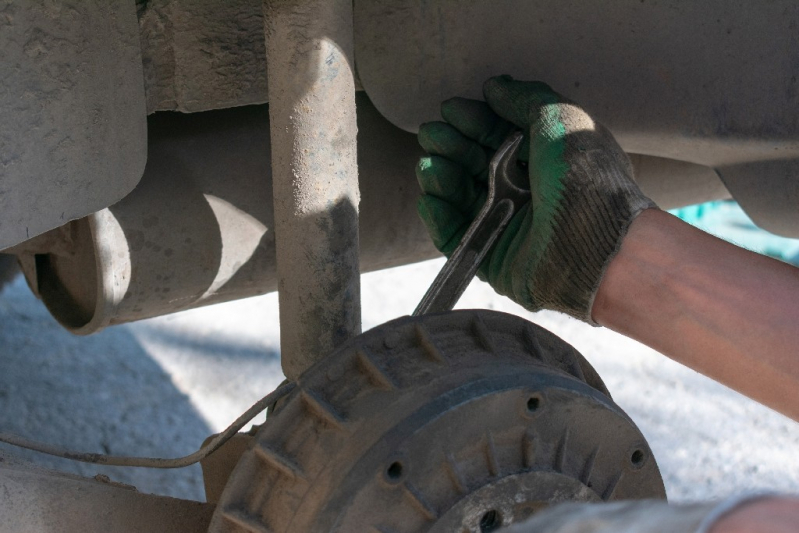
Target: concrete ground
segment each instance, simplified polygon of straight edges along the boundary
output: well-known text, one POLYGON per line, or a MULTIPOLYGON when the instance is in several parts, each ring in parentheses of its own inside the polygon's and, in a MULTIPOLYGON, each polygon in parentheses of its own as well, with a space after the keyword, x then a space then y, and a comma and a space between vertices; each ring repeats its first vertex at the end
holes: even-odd
MULTIPOLYGON (((192 453, 209 433, 219 431, 281 381, 277 298, 274 294, 112 328, 87 338, 74 337, 61 329, 19 278, 0 295, 0 430, 82 451, 172 457, 192 453)), ((487 285, 475 281, 457 307, 487 308, 518 314, 551 330, 576 347, 598 370, 616 400, 640 427, 658 459, 670 499, 677 502, 713 499, 748 491, 765 490, 799 493, 799 425, 667 359, 641 345, 606 330, 587 326, 564 316, 550 313, 530 314, 494 293, 487 285)), ((364 330, 411 312, 442 264, 439 260, 363 276, 364 330)), ((11 452, 41 464, 86 475, 105 473, 115 480, 136 485, 141 491, 204 500, 199 466, 173 471, 106 468, 64 461, 0 446, 0 451, 11 452)))

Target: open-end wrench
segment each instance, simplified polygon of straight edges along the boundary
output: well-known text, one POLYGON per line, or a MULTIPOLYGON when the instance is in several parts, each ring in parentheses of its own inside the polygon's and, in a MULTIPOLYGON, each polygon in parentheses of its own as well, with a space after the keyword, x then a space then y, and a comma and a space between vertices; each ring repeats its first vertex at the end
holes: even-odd
POLYGON ((448 311, 453 308, 475 275, 483 259, 502 233, 514 214, 531 199, 527 174, 517 164, 517 158, 523 136, 520 131, 510 135, 499 148, 491 160, 489 167, 488 188, 486 202, 464 235, 459 244, 435 279, 412 315, 417 316, 430 313, 448 311))

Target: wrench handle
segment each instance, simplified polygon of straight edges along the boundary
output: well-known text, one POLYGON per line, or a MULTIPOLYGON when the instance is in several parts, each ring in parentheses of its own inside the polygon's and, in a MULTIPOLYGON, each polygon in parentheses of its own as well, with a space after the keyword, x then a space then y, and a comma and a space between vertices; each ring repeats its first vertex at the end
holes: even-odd
POLYGON ((451 311, 473 278, 486 255, 508 224, 514 212, 513 200, 502 199, 483 217, 476 219, 467 231, 459 245, 439 273, 412 315, 417 316, 431 313, 451 311))

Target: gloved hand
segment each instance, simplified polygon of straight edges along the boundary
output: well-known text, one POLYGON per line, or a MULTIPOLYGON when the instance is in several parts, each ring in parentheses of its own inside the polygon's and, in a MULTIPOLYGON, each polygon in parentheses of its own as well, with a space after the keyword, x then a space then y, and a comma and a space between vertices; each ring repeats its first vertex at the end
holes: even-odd
POLYGON ((594 122, 586 112, 542 83, 516 81, 506 75, 490 79, 484 85, 485 102, 454 97, 441 105, 444 121, 422 124, 419 133, 420 145, 431 155, 421 159, 417 167, 417 177, 424 194, 418 203, 418 211, 438 249, 449 257, 485 200, 488 164, 493 153, 512 130, 520 129, 528 135, 518 158, 528 166, 532 201, 515 215, 480 267, 478 275, 499 293, 507 296, 529 310, 550 309, 560 311, 592 324, 591 308, 605 270, 617 252, 631 222, 645 209, 656 207, 635 184, 629 159, 606 128, 594 122))

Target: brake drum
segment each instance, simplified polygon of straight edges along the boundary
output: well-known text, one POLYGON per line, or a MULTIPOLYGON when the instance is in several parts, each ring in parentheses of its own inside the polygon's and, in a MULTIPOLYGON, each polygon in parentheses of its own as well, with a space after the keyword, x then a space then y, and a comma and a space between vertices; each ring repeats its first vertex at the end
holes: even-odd
POLYGON ((544 507, 566 500, 594 502, 666 497, 656 460, 640 431, 612 399, 597 373, 575 349, 549 332, 518 317, 490 311, 459 311, 390 321, 350 341, 302 375, 295 390, 276 407, 233 472, 218 505, 210 532, 293 532, 488 532, 524 519, 544 507))

